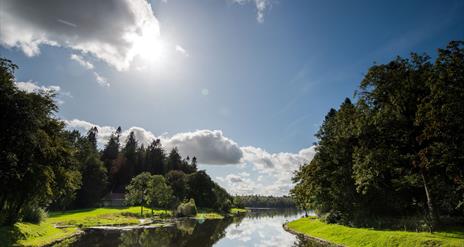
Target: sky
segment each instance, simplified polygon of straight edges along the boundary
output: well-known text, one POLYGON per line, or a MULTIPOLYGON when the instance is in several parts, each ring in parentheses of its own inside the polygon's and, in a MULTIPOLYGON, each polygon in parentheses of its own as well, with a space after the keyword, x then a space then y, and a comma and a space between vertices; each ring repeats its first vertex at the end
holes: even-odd
POLYGON ((437 48, 445 47, 450 40, 464 40, 464 1, 382 1, 196 0, 179 0, 149 1, 144 0, 72 1, 50 0, 0 0, 0 55, 17 63, 16 84, 23 90, 56 90, 59 109, 56 116, 66 122, 69 129, 77 129, 84 133, 92 126, 99 126, 99 144, 102 148, 110 134, 120 125, 123 130, 123 142, 129 131, 134 131, 140 143, 147 144, 159 137, 167 151, 176 146, 183 156, 197 156, 200 166, 217 182, 233 194, 247 194, 286 195, 292 186, 291 179, 293 172, 302 164, 310 161, 314 155, 315 134, 330 108, 337 108, 347 96, 352 98, 363 76, 374 63, 385 63, 398 56, 408 56, 409 52, 428 53, 433 59, 437 48))

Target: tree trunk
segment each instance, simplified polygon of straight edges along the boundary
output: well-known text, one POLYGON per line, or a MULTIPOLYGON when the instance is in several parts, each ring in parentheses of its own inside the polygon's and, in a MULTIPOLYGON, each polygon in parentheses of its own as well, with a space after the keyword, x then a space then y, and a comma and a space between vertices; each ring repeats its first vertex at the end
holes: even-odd
POLYGON ((423 171, 422 170, 421 174, 423 182, 424 189, 426 194, 428 210, 429 215, 431 222, 431 227, 430 231, 433 232, 436 227, 438 226, 439 222, 439 216, 434 205, 433 197, 430 192, 429 188, 428 188, 425 176, 423 171))
POLYGON ((141 212, 141 216, 143 219, 143 205, 141 203, 141 209, 140 214, 141 212))

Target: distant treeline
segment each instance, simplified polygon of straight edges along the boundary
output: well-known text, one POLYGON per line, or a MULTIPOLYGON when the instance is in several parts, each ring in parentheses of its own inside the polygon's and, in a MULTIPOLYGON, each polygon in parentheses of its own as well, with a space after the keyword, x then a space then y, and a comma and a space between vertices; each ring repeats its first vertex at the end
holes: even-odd
POLYGON ((234 196, 234 204, 241 207, 247 207, 268 208, 296 208, 295 204, 292 198, 288 196, 272 196, 252 195, 245 195, 241 196, 234 196))
POLYGON ((226 191, 212 180, 205 171, 197 171, 197 158, 183 158, 175 148, 166 153, 159 140, 155 140, 147 147, 138 143, 132 131, 124 143, 120 143, 121 128, 116 129, 102 150, 97 149, 97 140, 98 128, 92 127, 85 136, 76 131, 65 130, 65 124, 54 115, 59 110, 54 100, 55 92, 44 90, 33 92, 26 92, 19 89, 15 84, 14 72, 17 66, 7 59, 0 58, 0 106, 2 117, 0 125, 0 225, 9 225, 21 220, 26 220, 40 214, 45 209, 60 210, 98 206, 102 197, 108 193, 124 193, 130 190, 128 203, 139 204, 144 201, 151 202, 149 206, 156 206, 154 199, 169 197, 166 204, 175 208, 181 201, 193 199, 198 207, 207 208, 219 211, 228 211, 232 205, 233 199, 226 191), (159 194, 159 188, 163 188, 163 192, 172 192, 159 194))
POLYGON ((330 109, 316 135, 318 139, 315 157, 311 162, 301 167, 294 177, 295 186, 291 192, 298 206, 303 209, 313 209, 328 222, 336 222, 349 225, 360 225, 369 224, 368 219, 385 218, 400 218, 418 216, 432 229, 440 224, 445 215, 450 219, 464 216, 464 42, 453 41, 445 49, 439 49, 437 58, 432 63, 428 55, 411 54, 410 58, 398 58, 386 64, 376 64, 370 68, 361 83, 354 104, 348 97, 338 109, 330 109))

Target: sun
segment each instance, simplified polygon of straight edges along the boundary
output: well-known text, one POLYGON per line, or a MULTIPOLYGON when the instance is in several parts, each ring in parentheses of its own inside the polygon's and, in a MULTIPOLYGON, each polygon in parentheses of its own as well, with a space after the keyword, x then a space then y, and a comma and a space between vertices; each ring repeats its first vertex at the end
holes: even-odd
POLYGON ((140 59, 144 66, 162 65, 166 63, 168 56, 168 43, 162 39, 158 27, 154 26, 147 23, 141 29, 138 34, 128 38, 132 43, 133 45, 131 50, 132 58, 136 58, 140 59))

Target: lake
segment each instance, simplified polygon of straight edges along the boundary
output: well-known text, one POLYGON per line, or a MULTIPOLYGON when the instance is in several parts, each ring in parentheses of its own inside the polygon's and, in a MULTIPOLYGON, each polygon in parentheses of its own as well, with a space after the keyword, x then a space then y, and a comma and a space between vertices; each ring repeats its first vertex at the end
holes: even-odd
POLYGON ((74 242, 69 245, 79 247, 96 246, 167 246, 178 247, 182 246, 197 247, 211 246, 220 247, 257 246, 274 246, 278 247, 291 246, 313 246, 313 244, 308 243, 285 231, 282 227, 284 223, 301 217, 304 214, 297 210, 255 209, 243 216, 239 217, 227 218, 219 220, 193 220, 189 219, 176 221, 172 226, 144 229, 118 230, 112 230, 92 229, 88 230, 74 242))

